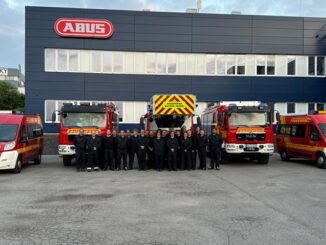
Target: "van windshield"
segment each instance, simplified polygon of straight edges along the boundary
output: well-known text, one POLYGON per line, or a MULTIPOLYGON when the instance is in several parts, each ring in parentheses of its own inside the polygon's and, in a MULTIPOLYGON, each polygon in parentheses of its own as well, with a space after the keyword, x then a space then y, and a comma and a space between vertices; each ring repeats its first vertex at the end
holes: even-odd
POLYGON ((319 127, 325 137, 326 135, 326 123, 324 124, 319 124, 319 127))
POLYGON ((13 124, 0 124, 0 142, 6 142, 14 140, 16 137, 18 126, 19 125, 13 124))

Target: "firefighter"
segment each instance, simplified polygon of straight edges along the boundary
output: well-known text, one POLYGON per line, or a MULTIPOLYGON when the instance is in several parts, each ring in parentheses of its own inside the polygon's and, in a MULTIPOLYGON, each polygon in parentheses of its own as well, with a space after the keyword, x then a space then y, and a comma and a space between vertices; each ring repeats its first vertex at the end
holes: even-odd
POLYGON ((115 170, 118 164, 117 146, 117 139, 118 137, 117 132, 116 130, 112 130, 113 144, 113 152, 114 157, 112 161, 113 161, 114 168, 111 170, 115 170))
POLYGON ((221 148, 223 141, 221 137, 216 133, 216 129, 214 128, 213 127, 212 132, 208 139, 210 152, 211 164, 211 169, 214 169, 219 170, 220 165, 221 153, 221 148))
POLYGON ((193 155, 193 169, 195 170, 197 166, 197 159, 198 149, 197 144, 198 138, 200 135, 200 127, 197 127, 195 132, 192 137, 193 137, 193 146, 194 150, 193 155))
POLYGON ((153 151, 155 158, 155 167, 157 171, 161 171, 163 168, 164 161, 165 145, 165 141, 161 136, 161 132, 162 131, 158 130, 156 136, 157 137, 153 139, 153 151))
POLYGON ((165 129, 164 131, 163 129, 162 134, 161 136, 164 141, 165 148, 164 149, 164 162, 163 169, 166 168, 167 168, 168 164, 168 154, 167 145, 168 133, 165 129))
POLYGON ((99 170, 98 162, 98 158, 99 152, 101 145, 101 140, 97 134, 97 133, 94 129, 91 133, 91 137, 88 138, 87 142, 88 150, 89 148, 88 155, 88 162, 87 171, 91 171, 93 168, 95 172, 99 170))
POLYGON ((103 138, 105 137, 103 137, 100 129, 97 130, 97 135, 98 139, 100 142, 100 146, 97 153, 98 155, 97 154, 98 164, 98 168, 99 166, 102 170, 104 167, 104 153, 102 148, 103 142, 103 138))
POLYGON ((74 137, 73 142, 75 146, 76 156, 76 168, 77 172, 84 171, 85 169, 85 155, 87 138, 84 134, 84 130, 82 129, 80 129, 79 134, 74 137))
POLYGON ((148 137, 145 136, 145 130, 142 129, 140 135, 137 139, 136 143, 137 145, 138 156, 139 170, 147 170, 146 158, 146 154, 148 143, 148 137))
POLYGON ((173 131, 170 132, 170 137, 168 138, 167 139, 168 159, 168 170, 170 171, 172 170, 177 171, 177 157, 178 141, 176 137, 175 136, 175 132, 173 131))
POLYGON ((188 138, 188 133, 184 131, 183 136, 180 142, 181 142, 180 148, 181 154, 181 169, 183 170, 185 169, 190 170, 191 168, 191 157, 192 145, 191 138, 188 138))
POLYGON ((115 156, 114 157, 113 143, 113 139, 112 135, 111 130, 107 130, 106 138, 105 136, 103 139, 103 143, 104 161, 104 166, 103 170, 105 171, 109 168, 112 170, 116 169, 115 168, 114 160, 115 156))
POLYGON ((205 132, 202 128, 200 131, 200 134, 197 139, 197 147, 200 163, 200 169, 205 170, 206 170, 206 149, 208 142, 207 135, 206 137, 205 132))
POLYGON ((191 130, 188 130, 187 133, 188 137, 191 141, 191 169, 195 170, 196 168, 196 159, 195 155, 196 151, 196 142, 194 136, 192 134, 191 130))
POLYGON ((118 164, 116 167, 117 170, 119 171, 121 168, 121 157, 123 161, 123 169, 126 170, 127 170, 127 148, 128 140, 126 136, 125 135, 125 131, 121 129, 119 137, 117 137, 117 152, 118 156, 117 158, 118 164))
POLYGON ((147 165, 149 169, 152 168, 154 168, 155 159, 153 149, 153 141, 155 138, 154 131, 149 131, 148 141, 147 152, 148 159, 147 161, 147 165))
POLYGON ((180 149, 182 137, 181 132, 181 130, 176 130, 175 133, 175 137, 178 141, 177 156, 177 168, 181 168, 181 147, 180 149))
POLYGON ((129 139, 129 153, 128 151, 129 157, 129 169, 133 169, 134 164, 134 160, 135 154, 137 155, 137 159, 138 159, 138 155, 136 142, 138 137, 138 133, 137 129, 135 129, 133 130, 133 134, 129 139))

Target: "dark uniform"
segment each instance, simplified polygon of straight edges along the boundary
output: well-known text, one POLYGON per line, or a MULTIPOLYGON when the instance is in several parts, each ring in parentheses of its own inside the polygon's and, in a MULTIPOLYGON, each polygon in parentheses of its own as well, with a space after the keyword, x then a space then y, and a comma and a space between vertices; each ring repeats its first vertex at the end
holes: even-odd
POLYGON ((103 165, 104 170, 107 170, 109 167, 112 171, 113 170, 115 169, 114 158, 115 158, 114 154, 113 145, 113 137, 111 136, 109 137, 104 137, 103 139, 103 143, 104 161, 104 167, 103 165))
POLYGON ((215 134, 211 134, 208 139, 209 143, 209 147, 211 156, 210 155, 211 161, 211 168, 218 168, 220 164, 221 152, 221 148, 223 141, 221 137, 219 135, 215 134))
POLYGON ((98 160, 101 144, 101 137, 100 137, 96 135, 94 138, 91 135, 87 140, 87 146, 89 150, 88 153, 88 166, 86 167, 91 167, 96 168, 94 167, 99 167, 99 158, 98 160))
POLYGON ((197 158, 198 149, 197 145, 198 143, 198 139, 200 136, 200 134, 194 133, 192 137, 193 139, 193 148, 194 150, 192 158, 193 156, 193 169, 196 169, 197 161, 196 162, 197 158))
POLYGON ((83 135, 84 136, 78 135, 76 135, 73 140, 74 146, 75 144, 76 160, 76 167, 78 171, 80 170, 84 170, 86 166, 85 165, 85 156, 86 150, 87 136, 83 135))
POLYGON ((181 153, 181 169, 186 169, 190 170, 191 168, 192 162, 191 164, 192 143, 191 138, 189 138, 187 137, 186 139, 182 138, 181 141, 180 149, 181 153))
POLYGON ((153 151, 155 158, 155 164, 156 170, 161 171, 163 168, 164 163, 165 147, 165 139, 161 138, 160 139, 156 138, 154 138, 152 142, 153 142, 153 151))
POLYGON ((173 169, 175 172, 177 169, 177 154, 178 142, 177 138, 173 137, 175 138, 168 137, 170 138, 167 138, 167 142, 168 156, 168 167, 170 172, 173 169), (172 150, 173 148, 173 152, 172 150))
POLYGON ((181 136, 175 135, 175 137, 178 141, 177 156, 177 167, 182 169, 181 164, 181 154, 182 156, 180 145, 181 147, 181 141, 183 137, 184 136, 179 135, 181 136))
POLYGON ((129 149, 128 148, 129 162, 129 169, 133 169, 134 164, 134 160, 135 154, 137 155, 137 159, 138 159, 137 144, 136 145, 137 138, 140 136, 134 137, 136 136, 131 136, 129 139, 128 147, 129 149))
POLYGON ((117 137, 117 159, 118 163, 116 167, 117 169, 121 169, 121 157, 123 160, 123 168, 126 169, 127 167, 127 155, 128 139, 127 137, 123 137, 119 136, 121 137, 117 137))
POLYGON ((118 157, 117 146, 117 142, 118 136, 112 136, 113 138, 113 151, 114 159, 112 160, 113 162, 114 167, 113 170, 115 170, 117 168, 118 164, 118 157))
POLYGON ((146 155, 146 153, 149 139, 145 136, 143 136, 139 135, 136 141, 137 146, 138 156, 139 170, 147 170, 146 155), (142 145, 143 149, 141 147, 142 145))
POLYGON ((147 164, 148 168, 152 168, 154 167, 155 159, 154 152, 150 150, 153 149, 153 140, 156 138, 150 137, 149 137, 147 150, 148 156, 147 154, 148 158, 147 164))
POLYGON ((202 136, 198 136, 197 141, 197 146, 198 152, 200 163, 200 168, 202 169, 206 169, 206 147, 208 143, 208 140, 206 135, 202 136))

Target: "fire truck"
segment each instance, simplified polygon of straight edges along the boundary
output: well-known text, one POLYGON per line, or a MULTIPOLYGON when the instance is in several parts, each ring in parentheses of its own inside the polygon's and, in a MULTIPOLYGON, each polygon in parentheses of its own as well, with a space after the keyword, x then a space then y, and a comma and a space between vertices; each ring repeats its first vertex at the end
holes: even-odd
POLYGON ((216 128, 217 132, 223 139, 222 159, 222 163, 228 162, 231 156, 236 156, 244 158, 249 158, 265 164, 269 163, 269 155, 274 152, 274 150, 272 116, 272 109, 266 104, 257 102, 253 104, 247 103, 238 104, 230 103, 221 103, 215 104, 207 108, 203 113, 201 118, 205 131, 209 134, 213 128, 216 128))
MULTIPOLYGON (((79 130, 83 127, 85 135, 90 135, 93 130, 100 130, 102 135, 104 135, 108 129, 117 129, 119 119, 116 106, 112 103, 100 103, 98 104, 85 102, 81 102, 79 105, 71 103, 64 103, 61 109, 58 113, 60 117, 59 129, 58 150, 59 155, 62 156, 64 166, 70 166, 71 162, 75 155, 75 147, 73 144, 73 140, 75 136, 79 134, 79 130)), ((55 121, 56 116, 55 111, 52 116, 52 120, 55 121)))
MULTIPOLYGON (((168 130, 172 129, 177 130, 181 130, 183 127, 187 130, 194 130, 194 126, 193 121, 195 115, 196 103, 196 96, 189 94, 158 94, 153 96, 148 104, 148 109, 147 114, 141 117, 140 123, 145 130, 151 131, 155 131, 159 129, 164 130, 168 130)), ((201 118, 197 117, 197 124, 200 124, 200 119, 201 118)))

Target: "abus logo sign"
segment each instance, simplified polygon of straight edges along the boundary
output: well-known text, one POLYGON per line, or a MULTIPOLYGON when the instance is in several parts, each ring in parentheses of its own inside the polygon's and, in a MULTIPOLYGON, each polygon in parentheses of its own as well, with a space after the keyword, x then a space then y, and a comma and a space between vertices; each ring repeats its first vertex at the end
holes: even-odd
POLYGON ((55 23, 54 28, 57 34, 63 37, 70 37, 93 38, 108 38, 113 35, 114 28, 111 22, 107 20, 97 19, 63 18, 59 18, 55 23))

